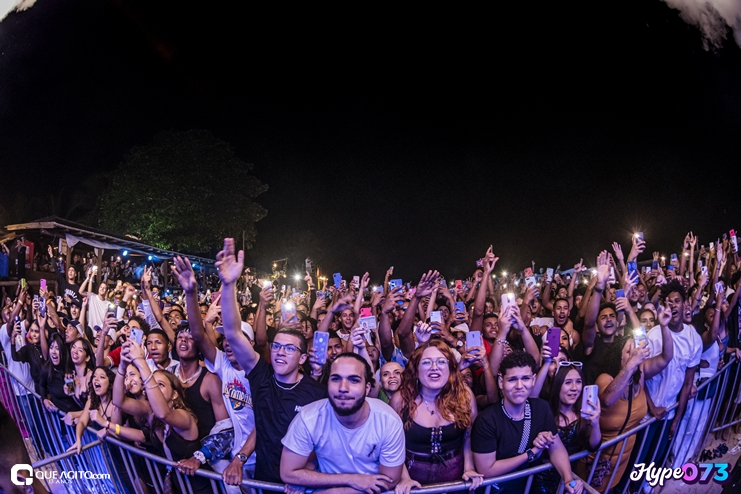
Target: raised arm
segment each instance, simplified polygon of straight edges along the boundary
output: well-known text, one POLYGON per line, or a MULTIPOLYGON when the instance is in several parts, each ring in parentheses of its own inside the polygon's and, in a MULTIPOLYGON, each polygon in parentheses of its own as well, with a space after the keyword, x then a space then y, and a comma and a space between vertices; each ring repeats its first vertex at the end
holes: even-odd
MULTIPOLYGON (((478 291, 474 303, 473 315, 471 323, 471 331, 481 331, 483 328, 483 317, 485 312, 485 308, 487 293, 488 292, 484 285, 478 291)), ((499 258, 494 255, 491 245, 484 256, 483 275, 484 280, 491 280, 491 274, 499 258)))
POLYGON ((141 291, 142 299, 147 300, 151 311, 160 327, 165 331, 171 344, 175 345, 175 332, 167 319, 164 315, 158 303, 154 298, 151 293, 150 287, 152 267, 149 266, 144 269, 141 279, 141 291))
POLYGON ((255 319, 255 347, 262 350, 266 348, 268 343, 266 318, 267 316, 267 308, 274 297, 274 288, 272 284, 265 284, 260 293, 260 297, 255 319))
POLYGON ((584 351, 586 355, 590 355, 596 338, 597 320, 602 294, 605 289, 609 273, 609 267, 607 263, 606 251, 604 251, 598 256, 597 263, 597 269, 596 282, 591 292, 585 317, 582 344, 583 342, 584 351))
POLYGON ((121 362, 118 367, 114 384, 112 398, 113 404, 124 412, 137 417, 142 417, 148 415, 151 411, 148 400, 139 400, 126 396, 125 387, 125 376, 128 365, 131 365, 128 355, 128 349, 130 345, 129 340, 123 344, 121 356, 121 362))
POLYGON ((650 379, 664 370, 673 357, 673 349, 674 345, 672 335, 668 325, 671 318, 671 312, 668 307, 659 313, 658 321, 661 328, 662 340, 662 352, 659 354, 645 361, 642 365, 645 380, 650 379))
POLYGON ((192 266, 188 258, 174 257, 174 270, 178 280, 185 293, 187 314, 191 334, 199 350, 209 362, 214 363, 217 353, 217 348, 208 336, 205 331, 198 301, 198 286, 192 266))
MULTIPOLYGON (((438 271, 430 271, 422 275, 414 295, 407 310, 404 314, 397 329, 397 335, 399 340, 400 348, 404 355, 408 358, 415 349, 413 338, 414 315, 421 299, 431 295, 439 277, 438 271)), ((431 299, 429 303, 434 303, 431 299)))
POLYGON ((721 308, 724 296, 723 291, 715 291, 715 302, 714 315, 710 330, 704 332, 701 336, 703 343, 703 351, 706 351, 717 339, 719 334, 721 317, 724 317, 721 308))
POLYGON ((147 399, 154 415, 159 419, 169 425, 186 439, 194 440, 197 435, 197 429, 196 422, 191 414, 182 409, 171 408, 164 396, 157 381, 152 377, 152 373, 144 357, 144 353, 142 349, 135 341, 131 340, 129 348, 129 356, 141 375, 147 395, 147 399))
POLYGON ((361 277, 359 288, 353 308, 355 314, 356 320, 359 316, 360 310, 363 302, 363 296, 365 289, 369 283, 369 273, 367 272, 361 277))
POLYGON ((237 360, 248 375, 258 362, 260 357, 253 347, 249 340, 241 330, 241 319, 237 299, 236 282, 242 274, 244 255, 242 250, 235 256, 234 238, 225 238, 224 243, 224 249, 217 254, 216 266, 222 282, 222 291, 221 302, 224 333, 237 360))
POLYGON ((641 347, 634 347, 631 351, 630 359, 617 375, 614 379, 608 374, 602 374, 597 378, 596 383, 600 389, 599 396, 602 407, 608 407, 614 404, 622 394, 639 365, 649 357, 650 351, 646 346, 641 347))
POLYGON ((381 348, 381 352, 385 360, 389 361, 392 359, 395 348, 389 315, 394 309, 399 301, 403 299, 402 287, 397 287, 388 294, 382 306, 378 331, 381 348))

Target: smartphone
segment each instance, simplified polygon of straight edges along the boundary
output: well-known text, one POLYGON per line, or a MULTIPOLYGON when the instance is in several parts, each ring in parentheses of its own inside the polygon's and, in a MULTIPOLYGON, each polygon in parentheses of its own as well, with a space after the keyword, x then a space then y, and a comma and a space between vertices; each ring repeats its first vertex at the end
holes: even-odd
POLYGON ((634 261, 627 263, 627 269, 630 277, 633 278, 633 277, 638 275, 637 263, 634 261))
POLYGON ((465 303, 463 302, 455 302, 455 312, 458 313, 465 313, 466 311, 465 303))
POLYGON ((588 404, 591 400, 592 403, 597 403, 598 397, 598 385, 588 385, 583 387, 582 398, 582 405, 581 409, 584 411, 593 412, 596 408, 588 404))
POLYGON ((34 303, 38 303, 39 301, 39 297, 38 295, 34 295, 33 298, 34 303))
POLYGON ((25 278, 21 278, 21 287, 24 288, 26 287, 27 283, 25 278))
POLYGON ((317 291, 317 298, 320 299, 325 299, 325 293, 322 291, 317 291))
POLYGON ((645 328, 642 326, 633 330, 633 335, 636 348, 647 345, 647 336, 645 328), (644 345, 641 344, 644 343, 644 345))
POLYGON ((57 296, 56 299, 57 304, 61 303, 62 299, 62 297, 61 296, 57 296))
POLYGON ((480 331, 469 331, 466 335, 466 348, 467 350, 471 348, 478 347, 483 347, 483 345, 480 331))
POLYGON ((116 307, 114 304, 110 303, 108 306, 108 308, 106 314, 106 318, 110 316, 108 315, 116 315, 116 307))
POLYGON ((525 278, 528 278, 533 276, 533 272, 531 267, 528 267, 524 269, 523 273, 525 278))
POLYGON ((455 280, 455 286, 458 291, 462 290, 462 280, 455 280))
POLYGON ((709 244, 709 248, 711 251, 714 247, 714 244, 715 243, 711 242, 709 244))
POLYGON ((329 334, 327 332, 315 331, 313 339, 313 346, 315 355, 318 363, 322 365, 326 363, 327 359, 327 355, 329 334))
POLYGON ((433 322, 442 323, 442 319, 441 312, 439 311, 434 311, 430 313, 430 322, 433 323, 433 322))
POLYGON ((651 266, 645 266, 645 273, 650 273, 652 269, 651 266))
POLYGON ((305 268, 306 272, 311 273, 312 271, 312 262, 310 258, 306 258, 305 261, 305 268))
POLYGON ((701 270, 702 275, 707 276, 708 272, 707 270, 707 266, 702 265, 701 270))
POLYGON ((715 287, 714 285, 715 291, 715 293, 724 293, 724 286, 722 282, 716 282, 715 287))
POLYGON ((476 261, 476 267, 483 267, 484 263, 484 258, 481 258, 476 261))
POLYGON ((738 252, 738 239, 737 241, 736 233, 734 229, 731 229, 729 233, 732 246, 732 251, 735 252, 733 253, 738 252))
POLYGON ((547 268, 546 271, 546 281, 549 283, 551 283, 553 279, 553 276, 554 272, 553 268, 547 268))
POLYGON ((506 293, 501 295, 501 311, 503 312, 508 305, 510 305, 514 304, 514 294, 512 293, 506 293))
POLYGON ((290 322, 295 322, 297 319, 295 303, 291 302, 287 302, 282 304, 281 308, 283 321, 290 322))
POLYGON ((611 266, 610 268, 610 272, 608 280, 609 285, 610 284, 615 284, 616 282, 615 272, 614 267, 611 266))
POLYGON ((358 289, 359 287, 360 280, 359 276, 353 276, 353 284, 355 289, 358 289))
POLYGON ((134 341, 139 345, 143 344, 142 343, 143 336, 143 332, 140 328, 131 327, 130 335, 130 339, 134 341))
POLYGON ((635 232, 635 237, 640 240, 643 241, 645 240, 644 236, 644 232, 637 232, 636 234, 635 232))
POLYGON ((652 261, 651 270, 658 270, 659 268, 659 262, 658 260, 654 260, 652 261))
POLYGON ((535 277, 534 276, 530 276, 525 278, 525 282, 527 287, 529 288, 529 287, 537 285, 537 282, 535 277))
POLYGON ((559 349, 560 345, 560 337, 561 329, 557 327, 552 327, 547 329, 545 342, 548 346, 551 352, 552 358, 558 356, 559 349))
POLYGON ((390 291, 398 287, 404 286, 403 285, 403 281, 400 279, 391 279, 393 280, 389 280, 389 291, 390 291))
POLYGON ((333 279, 335 287, 339 289, 341 286, 342 278, 341 273, 334 273, 333 275, 333 279))
POLYGON ((624 289, 617 289, 616 292, 616 298, 623 298, 625 297, 625 293, 624 289))
POLYGON ((677 255, 676 253, 672 253, 670 257, 670 260, 673 261, 677 261, 677 255))
POLYGON ((360 318, 369 317, 371 317, 371 308, 365 307, 367 308, 360 308, 360 318))
POLYGON ((42 278, 39 283, 40 283, 40 290, 44 292, 48 291, 47 290, 47 280, 42 278))
POLYGON ((272 286, 272 282, 269 280, 264 280, 262 285, 264 289, 265 288, 271 288, 272 286))
POLYGON ((668 270, 675 271, 675 266, 671 265, 670 264, 667 268, 668 270))

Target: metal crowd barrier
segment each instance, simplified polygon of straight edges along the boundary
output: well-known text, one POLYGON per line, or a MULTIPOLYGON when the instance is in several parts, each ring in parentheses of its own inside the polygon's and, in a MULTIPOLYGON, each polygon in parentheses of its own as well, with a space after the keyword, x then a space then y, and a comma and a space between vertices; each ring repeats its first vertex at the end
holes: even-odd
MULTIPOLYGON (((75 442, 75 430, 61 422, 61 413, 49 413, 43 406, 40 397, 15 379, 5 366, 0 363, 0 398, 22 432, 37 477, 37 469, 43 471, 44 481, 51 492, 87 493, 165 494, 164 482, 169 468, 171 481, 176 492, 194 494, 191 477, 178 473, 174 462, 147 452, 131 444, 109 437, 102 441, 98 440, 94 429, 88 428, 83 437, 83 452, 79 455, 65 450, 75 442), (52 486, 47 482, 55 473, 82 471, 111 474, 105 481, 82 479, 61 485, 52 486)), ((685 416, 689 422, 695 416, 705 423, 687 423, 681 442, 675 447, 680 427, 670 443, 666 459, 656 466, 663 468, 667 460, 684 447, 684 458, 675 458, 673 469, 689 461, 696 461, 708 435, 725 430, 741 422, 738 415, 741 398, 739 391, 741 367, 735 359, 698 387, 698 396, 715 386, 715 394, 706 400, 694 399, 688 403, 685 416)), ((643 456, 646 440, 643 433, 657 420, 653 417, 636 427, 602 444, 597 452, 584 484, 586 493, 599 492, 590 485, 601 454, 608 449, 620 448, 618 462, 612 470, 607 486, 611 485, 620 466, 620 459, 630 438, 638 436, 630 459, 643 456), (640 447, 635 448, 641 438, 640 447)), ((524 494, 530 492, 534 475, 552 468, 549 462, 539 466, 484 480, 485 494, 496 492, 499 484, 512 480, 527 478, 524 494)), ((224 485, 220 475, 212 471, 201 469, 196 472, 197 476, 208 481, 206 491, 227 494, 240 492, 238 487, 224 485)), ((421 494, 433 494, 469 490, 471 481, 457 481, 424 486, 414 492, 421 494)), ((241 485, 241 492, 283 492, 284 485, 245 479, 241 485)), ((625 481, 632 468, 628 465, 621 483, 612 491, 608 488, 603 491, 625 494, 632 482, 625 481)), ((592 454, 586 450, 570 456, 573 464, 592 454)), ((645 464, 654 461, 655 451, 646 455, 645 464)), ((556 494, 565 492, 562 481, 556 494)), ((641 490, 646 481, 633 484, 641 490)), ((662 434, 668 425, 666 421, 662 428, 662 434)))

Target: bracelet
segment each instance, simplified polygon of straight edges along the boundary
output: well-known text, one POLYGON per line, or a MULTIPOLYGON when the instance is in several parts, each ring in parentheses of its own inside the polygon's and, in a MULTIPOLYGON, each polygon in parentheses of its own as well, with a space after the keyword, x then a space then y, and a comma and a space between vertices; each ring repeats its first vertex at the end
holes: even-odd
POLYGON ((122 427, 118 424, 116 424, 115 427, 115 433, 116 435, 120 435, 120 427, 122 427))
POLYGON ((110 421, 107 421, 107 423, 105 427, 105 430, 109 430, 110 425, 110 421))
POLYGON ((152 379, 153 375, 154 374, 150 372, 150 376, 144 380, 142 384, 146 387, 146 384, 152 379))
POLYGON ((504 346, 510 346, 509 342, 503 339, 495 338, 495 341, 499 343, 504 346))
POLYGON ((602 293, 604 290, 604 288, 599 288, 595 285, 593 288, 594 291, 598 293, 602 293))

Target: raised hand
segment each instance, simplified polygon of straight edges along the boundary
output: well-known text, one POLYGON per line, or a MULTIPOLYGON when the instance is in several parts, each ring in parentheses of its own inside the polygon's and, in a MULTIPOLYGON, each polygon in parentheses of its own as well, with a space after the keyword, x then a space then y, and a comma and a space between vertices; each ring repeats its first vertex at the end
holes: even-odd
POLYGON ((335 304, 331 308, 331 312, 335 314, 339 314, 343 311, 347 309, 352 309, 353 307, 354 298, 352 294, 348 293, 343 296, 337 300, 335 304))
POLYGON ((439 276, 439 272, 435 270, 430 270, 427 274, 423 274, 417 286, 417 289, 415 294, 417 299, 420 299, 430 295, 437 284, 437 280, 439 276))
POLYGON ((361 277, 359 289, 362 294, 369 284, 370 277, 368 272, 367 272, 361 277))
POLYGON ((352 331, 350 337, 351 342, 355 348, 361 349, 365 347, 365 331, 361 326, 356 326, 352 331))
POLYGON ((613 241, 612 246, 613 250, 615 254, 615 258, 622 261, 624 258, 622 248, 619 243, 613 241))
POLYGON ((650 350, 647 345, 646 346, 634 347, 631 351, 630 357, 627 363, 626 368, 636 368, 642 363, 650 357, 650 350))
MULTIPOLYGON (((179 256, 174 257, 174 270, 178 280, 184 291, 188 294, 192 294, 196 292, 198 287, 194 272, 188 258, 182 258, 179 256)), ((151 269, 150 271, 150 277, 151 275, 151 269)))
POLYGON ((669 323, 671 320, 671 311, 667 306, 665 309, 658 314, 658 321, 660 326, 662 327, 666 327, 669 323))
POLYGON ((239 251, 235 257, 234 238, 225 238, 223 250, 217 254, 217 261, 215 265, 218 271, 220 278, 224 284, 233 285, 239 279, 243 272, 244 256, 244 251, 239 251))
POLYGON ((429 324, 423 322, 415 326, 415 332, 417 337, 417 341, 420 345, 425 343, 429 340, 431 336, 432 328, 429 324))
POLYGON ((486 253, 484 257, 484 263, 483 267, 486 274, 491 274, 493 271, 496 264, 499 259, 500 258, 496 257, 492 251, 492 247, 490 246, 486 253))

